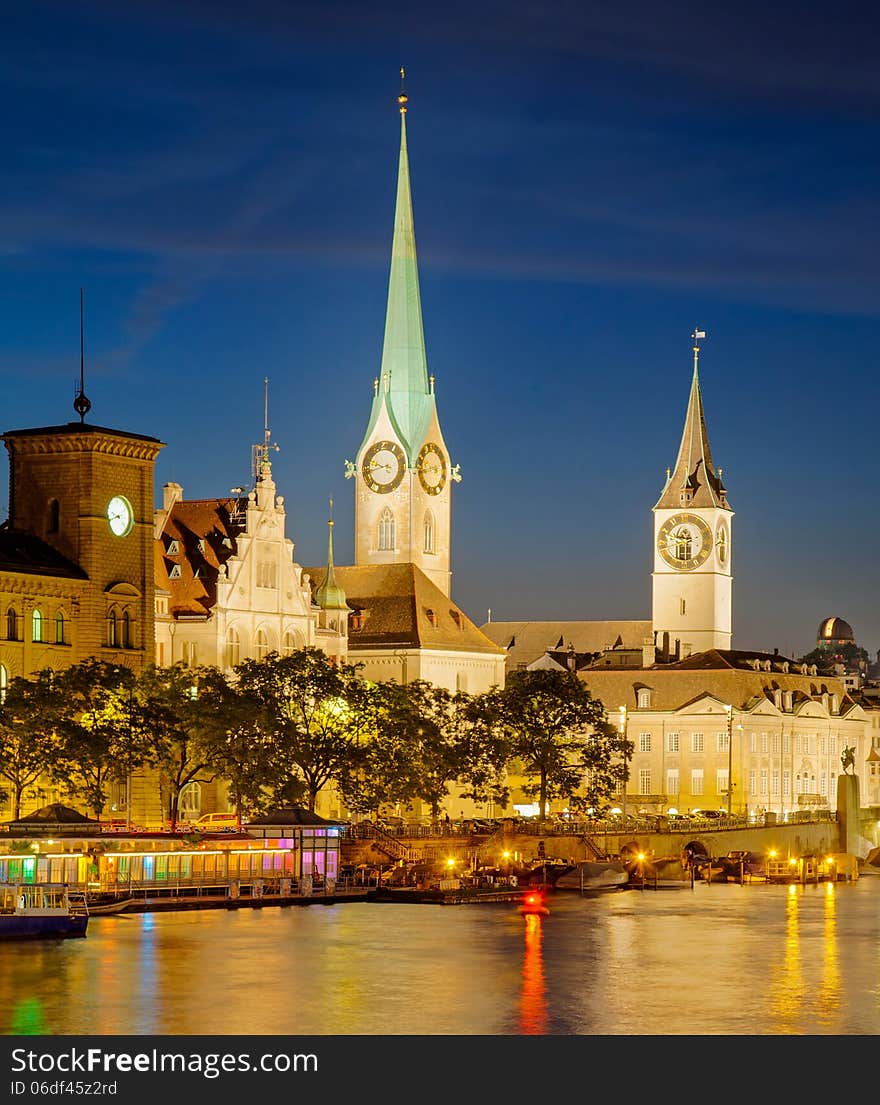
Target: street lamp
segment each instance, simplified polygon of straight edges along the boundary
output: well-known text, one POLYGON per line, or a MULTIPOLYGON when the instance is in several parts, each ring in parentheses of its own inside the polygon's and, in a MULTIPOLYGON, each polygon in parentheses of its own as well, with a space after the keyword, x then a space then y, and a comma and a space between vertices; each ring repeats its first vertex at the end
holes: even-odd
MULTIPOLYGON (((727 811, 729 817, 732 813, 732 791, 733 787, 732 774, 732 754, 733 720, 733 706, 729 704, 724 706, 727 716, 728 756, 728 776, 727 799, 727 811)), ((741 731, 743 726, 739 723, 735 728, 741 731)))
POLYGON ((626 805, 627 793, 628 759, 626 747, 627 719, 627 708, 624 704, 619 707, 619 724, 620 732, 624 742, 623 751, 624 770, 622 784, 622 817, 624 832, 626 828, 626 805))

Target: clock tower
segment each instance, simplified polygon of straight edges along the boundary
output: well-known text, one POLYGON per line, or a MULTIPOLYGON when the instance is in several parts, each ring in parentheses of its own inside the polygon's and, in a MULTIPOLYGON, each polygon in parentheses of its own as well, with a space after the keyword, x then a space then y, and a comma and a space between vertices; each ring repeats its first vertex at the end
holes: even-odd
POLYGON ((439 424, 435 400, 434 377, 428 375, 420 298, 406 135, 407 96, 402 88, 398 100, 401 123, 401 134, 395 216, 384 340, 380 375, 374 380, 372 405, 367 428, 354 461, 346 461, 346 477, 355 480, 355 565, 361 566, 415 563, 448 597, 450 589, 451 484, 460 480, 458 465, 452 466, 439 424))
POLYGON ((732 574, 731 567, 731 524, 733 515, 721 477, 723 470, 714 468, 708 439, 698 376, 699 341, 706 336, 704 331, 694 330, 694 368, 685 423, 675 467, 667 472, 667 479, 660 498, 654 508, 654 552, 652 617, 655 643, 659 646, 668 632, 670 649, 678 644, 681 656, 713 649, 730 649, 732 640, 731 617, 732 574))

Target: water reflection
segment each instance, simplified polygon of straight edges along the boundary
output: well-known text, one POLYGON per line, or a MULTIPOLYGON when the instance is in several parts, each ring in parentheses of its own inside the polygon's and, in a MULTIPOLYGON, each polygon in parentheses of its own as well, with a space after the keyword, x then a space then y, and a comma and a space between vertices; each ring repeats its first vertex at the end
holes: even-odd
POLYGON ((0 1030, 4 1034, 531 1035, 880 1034, 880 878, 865 877, 852 884, 741 887, 722 884, 660 892, 614 891, 591 897, 565 891, 552 895, 550 915, 521 915, 509 904, 466 906, 355 903, 247 910, 92 917, 86 939, 0 946, 0 1030))
POLYGON ((542 957, 542 915, 529 913, 525 915, 525 931, 520 1010, 519 1033, 525 1035, 545 1034, 547 1017, 545 984, 542 957))

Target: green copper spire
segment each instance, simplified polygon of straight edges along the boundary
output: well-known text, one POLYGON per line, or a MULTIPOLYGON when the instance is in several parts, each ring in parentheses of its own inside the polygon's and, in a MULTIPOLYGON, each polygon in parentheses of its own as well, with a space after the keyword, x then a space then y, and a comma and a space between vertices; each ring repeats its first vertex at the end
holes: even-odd
POLYGON ((401 122, 401 136, 392 252, 379 392, 385 394, 395 422, 410 449, 417 447, 419 434, 423 431, 432 402, 430 393, 421 308, 406 134, 407 97, 402 87, 398 100, 401 122))
MULTIPOLYGON (((333 540, 332 535, 334 523, 331 517, 328 521, 328 551, 327 572, 324 580, 316 592, 315 598, 318 605, 324 610, 348 610, 345 592, 338 584, 335 578, 333 554, 333 540)), ((330 502, 332 513, 332 498, 330 502)))

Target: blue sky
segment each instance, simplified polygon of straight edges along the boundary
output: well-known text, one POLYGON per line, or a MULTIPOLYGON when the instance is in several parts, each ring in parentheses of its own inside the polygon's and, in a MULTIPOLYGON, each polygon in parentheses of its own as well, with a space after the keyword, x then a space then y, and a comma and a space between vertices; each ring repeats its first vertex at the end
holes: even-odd
POLYGON ((300 564, 324 560, 329 496, 335 500, 337 562, 352 560, 353 490, 342 471, 362 438, 381 354, 398 150, 398 68, 407 66, 408 135, 426 343, 445 437, 464 478, 453 490, 453 597, 477 620, 650 618, 652 510, 677 449, 691 374, 690 332, 706 328, 700 371, 710 440, 733 504, 734 646, 799 654, 811 647, 821 618, 842 615, 868 650, 879 649, 876 387, 880 165, 880 21, 869 5, 839 4, 827 24, 818 5, 748 3, 722 13, 691 4, 461 4, 156 2, 32 3, 5 14, 0 71, 4 170, 0 176, 0 358, 6 430, 69 421, 79 369, 79 288, 84 287, 88 420, 161 438, 155 490, 176 479, 190 498, 220 495, 249 479, 250 447, 262 438, 264 377, 268 377, 276 476, 300 564))

